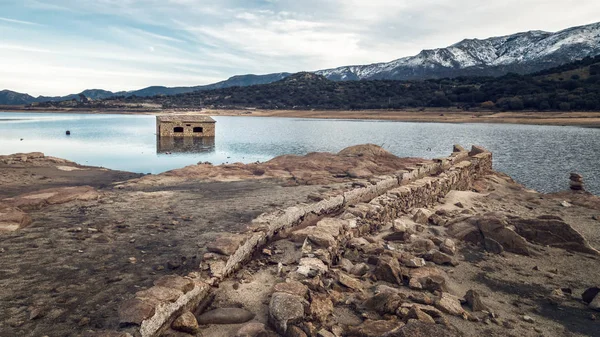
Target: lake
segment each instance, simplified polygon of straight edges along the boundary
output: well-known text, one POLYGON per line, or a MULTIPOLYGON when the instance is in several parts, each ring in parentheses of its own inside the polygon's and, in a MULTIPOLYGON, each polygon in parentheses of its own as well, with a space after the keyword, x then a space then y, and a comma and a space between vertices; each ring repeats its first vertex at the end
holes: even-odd
POLYGON ((276 156, 286 154, 303 154, 316 151, 336 152, 351 145, 370 143, 379 145, 400 157, 418 157, 433 158, 446 156, 452 151, 452 145, 458 143, 466 147, 476 143, 493 151, 495 169, 508 174, 520 183, 542 192, 552 192, 567 189, 569 172, 578 172, 583 175, 587 190, 600 195, 600 129, 573 127, 500 124, 471 124, 415 123, 384 121, 304 119, 297 118, 213 117, 217 122, 217 136, 211 140, 198 140, 179 144, 177 140, 162 144, 156 140, 155 116, 107 115, 49 113, 16 113, 0 112, 0 154, 37 151, 83 164, 143 173, 157 173, 201 162, 221 163, 266 161, 276 156), (65 135, 66 130, 72 131, 70 136, 65 135))

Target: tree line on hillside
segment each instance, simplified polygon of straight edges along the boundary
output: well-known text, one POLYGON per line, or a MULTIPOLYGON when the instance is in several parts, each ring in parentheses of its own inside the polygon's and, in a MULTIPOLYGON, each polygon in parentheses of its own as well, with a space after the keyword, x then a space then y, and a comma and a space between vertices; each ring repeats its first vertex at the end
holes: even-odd
POLYGON ((85 103, 87 107, 117 106, 121 103, 128 106, 147 103, 161 104, 163 108, 194 108, 205 107, 229 109, 248 108, 271 109, 395 109, 435 107, 464 109, 485 109, 507 111, 532 110, 545 111, 600 110, 600 56, 598 56, 529 75, 510 74, 500 77, 464 77, 418 81, 370 80, 335 82, 311 73, 299 73, 274 83, 244 87, 236 87, 168 96, 157 96, 148 98, 132 97, 119 97, 106 100, 85 103), (563 72, 571 71, 579 68, 585 76, 573 75, 567 78, 560 77, 563 72))

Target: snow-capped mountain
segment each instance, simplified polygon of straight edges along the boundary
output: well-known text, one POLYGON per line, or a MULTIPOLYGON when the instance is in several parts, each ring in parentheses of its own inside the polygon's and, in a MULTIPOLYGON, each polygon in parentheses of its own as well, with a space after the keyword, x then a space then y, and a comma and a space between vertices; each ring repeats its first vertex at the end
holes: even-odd
POLYGON ((424 50, 417 55, 398 59, 388 63, 381 63, 358 66, 348 66, 332 69, 316 71, 316 73, 333 80, 387 79, 400 80, 434 78, 460 76, 486 75, 497 76, 510 72, 525 73, 537 71, 566 63, 589 56, 594 56, 600 54, 600 23, 570 28, 554 33, 539 31, 532 31, 506 36, 489 38, 484 40, 474 39, 467 39, 445 48, 429 50, 424 50))

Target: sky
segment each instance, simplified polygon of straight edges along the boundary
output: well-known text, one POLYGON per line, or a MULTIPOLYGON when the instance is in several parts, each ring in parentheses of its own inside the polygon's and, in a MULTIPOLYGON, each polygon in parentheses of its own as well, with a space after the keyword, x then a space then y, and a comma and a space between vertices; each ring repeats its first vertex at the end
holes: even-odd
POLYGON ((473 0, 135 0, 0 0, 0 89, 49 96, 79 93, 85 89, 134 90, 153 85, 176 86, 189 86, 215 83, 234 75, 308 71, 348 65, 384 62, 416 54, 423 49, 445 47, 466 38, 484 38, 531 30, 553 31, 600 21, 600 7, 597 0, 505 0, 501 1, 473 0))

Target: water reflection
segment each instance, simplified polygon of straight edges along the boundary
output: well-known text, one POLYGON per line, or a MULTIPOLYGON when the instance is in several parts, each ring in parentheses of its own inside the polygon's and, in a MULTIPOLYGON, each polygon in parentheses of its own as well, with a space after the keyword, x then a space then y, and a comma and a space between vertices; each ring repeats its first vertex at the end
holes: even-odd
POLYGON ((215 151, 215 137, 163 137, 157 136, 156 149, 157 154, 184 153, 209 153, 215 151))

